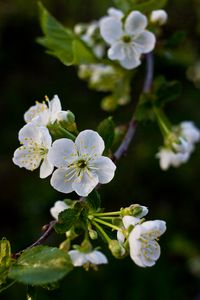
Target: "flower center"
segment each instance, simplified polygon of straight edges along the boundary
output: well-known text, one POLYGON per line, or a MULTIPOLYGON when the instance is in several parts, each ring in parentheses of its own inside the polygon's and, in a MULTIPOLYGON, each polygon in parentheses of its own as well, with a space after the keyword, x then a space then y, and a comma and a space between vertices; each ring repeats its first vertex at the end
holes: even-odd
POLYGON ((126 43, 130 43, 131 41, 131 37, 128 35, 124 35, 122 38, 123 42, 126 43))
POLYGON ((77 163, 77 167, 82 168, 82 169, 86 167, 87 166, 87 162, 84 160, 79 160, 77 163))

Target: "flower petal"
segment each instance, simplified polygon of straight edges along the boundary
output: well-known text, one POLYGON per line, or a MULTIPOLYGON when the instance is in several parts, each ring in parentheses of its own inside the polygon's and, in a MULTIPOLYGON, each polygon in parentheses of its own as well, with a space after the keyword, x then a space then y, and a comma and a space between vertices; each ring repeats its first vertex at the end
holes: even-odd
POLYGON ((38 143, 36 144, 41 145, 41 131, 39 127, 31 123, 27 123, 19 132, 19 136, 18 134, 19 141, 25 145, 27 145, 31 142, 32 143, 38 143))
POLYGON ((64 193, 69 193, 73 191, 72 185, 72 181, 71 178, 73 174, 69 173, 70 172, 69 169, 64 169, 60 168, 60 169, 55 170, 51 178, 50 184, 58 191, 64 193))
POLYGON ((112 60, 123 60, 125 58, 124 43, 120 41, 115 43, 109 48, 108 53, 108 57, 112 60))
POLYGON ((100 157, 88 164, 88 167, 92 169, 90 170, 94 170, 95 174, 97 174, 99 180, 99 184, 100 183, 104 184, 109 182, 113 179, 116 168, 115 164, 114 164, 110 158, 102 156, 103 157, 100 157))
POLYGON ((141 64, 140 57, 140 56, 131 45, 131 48, 130 46, 125 49, 125 50, 126 55, 124 59, 122 60, 120 60, 120 64, 125 68, 129 70, 135 68, 141 64))
POLYGON ((27 169, 27 170, 31 170, 31 171, 36 169, 39 167, 42 157, 37 153, 35 153, 35 149, 30 147, 24 146, 20 146, 14 153, 13 160, 14 164, 18 165, 20 168, 23 167, 27 169))
POLYGON ((112 17, 114 17, 118 19, 122 19, 124 15, 122 11, 112 7, 108 9, 108 14, 112 17))
POLYGON ((91 172, 83 171, 83 174, 78 177, 72 184, 73 190, 80 196, 86 197, 95 187, 98 183, 99 182, 98 179, 97 175, 91 172))
POLYGON ((50 118, 50 122, 53 123, 56 121, 57 117, 57 113, 61 111, 62 109, 60 100, 58 96, 56 95, 55 94, 53 98, 49 103, 50 118))
POLYGON ((48 153, 48 158, 53 165, 59 168, 60 167, 67 166, 77 159, 78 155, 77 156, 77 151, 74 142, 68 139, 64 138, 57 140, 53 143, 51 148, 48 153))
POLYGON ((114 17, 105 17, 100 20, 100 33, 103 38, 108 44, 112 44, 118 40, 122 36, 123 32, 122 27, 122 23, 118 18, 114 17))
POLYGON ((40 127, 39 130, 40 128, 41 136, 41 145, 45 147, 47 149, 49 149, 51 146, 52 142, 52 138, 50 134, 48 129, 45 127, 40 127))
POLYGON ((26 123, 32 122, 32 121, 35 117, 39 116, 40 113, 46 111, 48 111, 48 108, 46 104, 44 103, 42 103, 36 102, 36 105, 32 106, 27 110, 29 111, 26 111, 24 115, 24 119, 26 123))
POLYGON ((154 49, 156 40, 155 35, 149 31, 145 31, 138 35, 139 36, 135 39, 134 40, 134 44, 136 48, 136 50, 140 53, 148 53, 154 49))
POLYGON ((45 178, 49 176, 53 171, 54 167, 52 163, 49 161, 47 157, 45 157, 41 165, 40 170, 40 178, 45 178))
POLYGON ((76 250, 72 250, 68 252, 69 255, 72 261, 73 265, 77 267, 80 266, 85 265, 83 264, 87 263, 87 259, 85 253, 81 253, 80 251, 76 250))
POLYGON ((69 206, 63 201, 56 201, 54 205, 50 210, 51 215, 57 220, 58 220, 58 216, 60 212, 64 211, 64 210, 69 208, 69 206))
POLYGON ((127 216, 129 215, 125 216, 124 216, 122 220, 125 228, 127 229, 130 228, 128 227, 132 225, 134 226, 140 222, 140 218, 135 217, 131 216, 127 216))
POLYGON ((120 243, 124 243, 125 239, 125 238, 124 234, 120 231, 118 229, 117 234, 117 239, 120 243))
POLYGON ((105 264, 109 262, 108 261, 105 255, 99 251, 98 251, 95 250, 91 252, 86 254, 86 257, 88 261, 95 265, 101 264, 105 264))
POLYGON ((127 34, 133 35, 137 35, 139 34, 146 28, 147 24, 147 20, 146 16, 141 13, 138 11, 132 11, 128 16, 126 19, 125 24, 125 30, 127 34))
POLYGON ((94 157, 94 158, 99 156, 103 153, 105 146, 104 142, 100 135, 96 132, 92 130, 85 130, 80 133, 79 134, 75 141, 76 146, 80 157, 82 156, 84 158, 90 157, 94 157))

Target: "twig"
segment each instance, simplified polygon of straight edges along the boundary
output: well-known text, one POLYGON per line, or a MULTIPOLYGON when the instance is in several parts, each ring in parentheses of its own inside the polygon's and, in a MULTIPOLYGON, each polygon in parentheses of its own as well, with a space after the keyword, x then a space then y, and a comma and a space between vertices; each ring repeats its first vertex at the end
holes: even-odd
MULTIPOLYGON (((135 132, 137 124, 134 117, 134 113, 129 123, 127 131, 125 136, 121 144, 115 152, 113 157, 113 161, 116 162, 123 156, 127 153, 129 147, 131 142, 133 139, 135 132)), ((143 91, 144 93, 148 93, 150 91, 152 84, 153 79, 154 67, 153 55, 152 53, 148 53, 147 55, 146 53, 146 60, 147 64, 146 69, 146 75, 143 87, 143 91)), ((51 221, 50 223, 44 226, 45 230, 41 237, 35 242, 30 246, 23 250, 17 253, 13 254, 13 258, 17 258, 18 257, 26 250, 42 244, 52 233, 54 230, 54 225, 55 225, 57 221, 51 221)), ((82 197, 78 200, 80 201, 84 201, 86 197, 82 197)), ((98 184, 97 188, 99 188, 102 184, 98 184)))

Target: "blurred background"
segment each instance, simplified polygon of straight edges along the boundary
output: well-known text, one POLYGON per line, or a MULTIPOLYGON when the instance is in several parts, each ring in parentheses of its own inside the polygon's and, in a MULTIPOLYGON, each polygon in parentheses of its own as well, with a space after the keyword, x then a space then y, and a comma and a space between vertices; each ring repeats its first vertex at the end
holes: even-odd
MULTIPOLYGON (((161 171, 155 155, 162 142, 162 138, 156 124, 147 123, 139 126, 127 157, 120 161, 116 175, 112 182, 101 189, 102 203, 106 210, 113 210, 136 203, 149 207, 149 219, 166 219, 168 231, 161 239, 162 254, 155 267, 148 269, 140 269, 128 258, 124 260, 117 260, 112 257, 102 243, 102 248, 109 258, 109 265, 100 267, 98 272, 92 271, 87 272, 77 268, 62 281, 58 290, 50 291, 38 289, 38 300, 82 298, 88 300, 96 298, 107 300, 129 299, 140 300, 153 299, 200 300, 200 223, 199 219, 200 205, 200 190, 199 186, 200 170, 199 166, 200 150, 199 145, 188 163, 177 169, 172 168, 166 172, 161 171)), ((90 128, 95 129, 99 121, 109 115, 100 109, 100 102, 102 95, 88 89, 86 83, 78 79, 76 68, 63 66, 57 59, 47 55, 42 47, 36 43, 36 38, 41 35, 38 19, 37 0, 0 0, 0 160, 0 186, 1 216, 0 221, 1 235, 11 241, 13 253, 23 249, 39 237, 42 226, 51 220, 49 210, 56 200, 61 200, 65 197, 54 190, 49 183, 49 178, 40 181, 37 170, 31 173, 14 165, 12 159, 13 152, 19 146, 17 135, 20 128, 24 125, 23 114, 36 100, 42 101, 45 95, 52 96, 58 93, 64 110, 71 109, 75 114, 80 130, 90 128)), ((183 86, 182 94, 176 101, 167 105, 166 112, 175 125, 184 120, 193 120, 200 129, 200 68, 196 67, 200 58, 200 0, 170 0, 166 8, 169 15, 169 23, 165 26, 162 38, 167 39, 176 31, 187 37, 184 41, 180 40, 180 46, 168 49, 163 54, 156 57, 156 74, 163 74, 169 79, 179 79, 183 86)), ((94 19, 99 19, 113 3, 108 0, 95 1, 91 0, 49 0, 42 3, 64 24, 70 27, 79 22, 88 22, 94 19)), ((17 284, 0 295, 1 300, 26 299, 26 290, 23 285, 17 284)), ((114 119, 118 125, 129 120, 134 103, 114 111, 114 119)), ((48 239, 48 245, 56 245, 58 241, 55 234, 48 239)), ((133 83, 133 101, 137 99, 139 89, 133 83)), ((138 82, 138 86, 142 85, 144 70, 142 65, 138 82)))

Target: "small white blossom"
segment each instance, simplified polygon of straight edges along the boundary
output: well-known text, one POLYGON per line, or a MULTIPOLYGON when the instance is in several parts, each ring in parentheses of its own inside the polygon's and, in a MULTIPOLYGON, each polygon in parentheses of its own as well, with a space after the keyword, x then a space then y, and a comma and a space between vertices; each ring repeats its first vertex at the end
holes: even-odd
POLYGON ((66 112, 62 111, 61 104, 59 99, 57 95, 56 94, 50 102, 47 97, 47 105, 45 102, 41 103, 37 102, 34 106, 30 107, 28 111, 24 113, 24 118, 26 123, 33 122, 38 125, 46 126, 50 124, 53 124, 58 118, 61 113, 65 113, 66 112))
MULTIPOLYGON (((130 226, 134 226, 139 223, 140 223, 141 219, 142 218, 148 214, 148 208, 144 206, 140 206, 141 210, 141 213, 136 217, 132 217, 134 216, 127 215, 122 218, 123 225, 125 229, 129 229, 130 226)), ((117 238, 120 243, 124 243, 125 239, 125 235, 121 232, 123 231, 118 230, 117 233, 117 238)))
POLYGON ((19 132, 19 141, 21 142, 22 146, 17 149, 14 153, 13 162, 20 167, 23 167, 27 169, 32 171, 36 169, 40 166, 40 178, 45 178, 51 174, 53 170, 53 164, 49 160, 47 156, 48 152, 51 147, 52 139, 47 128, 42 126, 40 127, 34 124, 30 123, 24 126, 19 132))
POLYGON ((160 256, 160 247, 157 241, 155 240, 158 239, 166 230, 166 224, 164 221, 156 220, 154 221, 147 221, 141 224, 137 224, 133 229, 129 235, 128 240, 129 241, 130 253, 131 258, 138 266, 143 267, 150 267, 154 265, 157 260, 160 256))
POLYGON ((71 207, 68 205, 63 201, 59 201, 61 200, 57 201, 56 201, 54 205, 50 210, 50 212, 54 219, 55 218, 57 221, 58 219, 58 217, 59 213, 71 207))
POLYGON ((78 250, 72 250, 68 252, 73 264, 75 267, 79 267, 88 264, 96 265, 103 264, 107 264, 108 262, 108 261, 106 257, 102 252, 95 250, 88 252, 82 252, 78 250))
POLYGON ((97 132, 90 130, 85 130, 79 134, 74 142, 68 139, 63 138, 55 141, 52 146, 49 152, 48 157, 52 164, 58 168, 53 174, 51 180, 51 185, 57 190, 64 193, 69 193, 74 191, 81 196, 87 196, 95 187, 99 183, 104 184, 110 182, 114 176, 114 174, 116 167, 110 158, 102 156, 105 146, 103 140, 97 132))
POLYGON ((100 32, 103 38, 110 46, 108 53, 108 57, 112 60, 118 60, 123 67, 127 69, 131 69, 135 68, 140 65, 141 61, 140 60, 142 54, 148 53, 154 49, 155 45, 155 38, 154 34, 146 30, 147 24, 147 17, 138 11, 132 11, 126 18, 124 22, 123 20, 124 14, 118 10, 110 9, 108 12, 109 16, 102 18, 100 22, 100 32))
POLYGON ((159 25, 163 25, 167 22, 168 16, 167 12, 164 10, 156 10, 152 11, 152 12, 150 16, 150 21, 153 23, 157 23, 159 25))
POLYGON ((192 123, 194 122, 187 121, 183 122, 178 126, 172 127, 172 132, 173 140, 175 137, 176 141, 172 141, 171 144, 167 141, 165 146, 160 149, 156 156, 160 161, 160 165, 161 169, 166 170, 171 166, 175 167, 179 167, 181 164, 186 163, 189 159, 195 147, 195 144, 200 141, 200 132, 198 128, 192 123))

